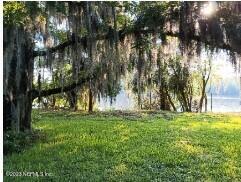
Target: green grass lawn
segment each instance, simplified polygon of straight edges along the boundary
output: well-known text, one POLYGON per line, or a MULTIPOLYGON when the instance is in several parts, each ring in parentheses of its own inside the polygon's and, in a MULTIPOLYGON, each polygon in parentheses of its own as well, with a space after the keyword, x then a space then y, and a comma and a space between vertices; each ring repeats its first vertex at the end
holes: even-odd
POLYGON ((47 177, 4 177, 4 181, 94 181, 210 181, 241 181, 241 114, 202 114, 186 113, 180 114, 160 112, 127 112, 123 113, 119 112, 106 112, 89 114, 85 113, 34 111, 33 118, 33 128, 42 133, 43 137, 31 146, 27 148, 19 154, 15 153, 4 157, 4 171, 17 172, 46 172, 53 176, 47 177))

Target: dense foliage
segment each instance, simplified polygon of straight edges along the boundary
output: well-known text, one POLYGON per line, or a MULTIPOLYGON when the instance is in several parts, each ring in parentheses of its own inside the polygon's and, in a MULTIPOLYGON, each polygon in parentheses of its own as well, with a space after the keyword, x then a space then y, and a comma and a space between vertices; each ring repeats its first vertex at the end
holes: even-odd
MULTIPOLYGON (((180 111, 201 111, 206 97, 206 86, 210 76, 211 68, 206 62, 204 68, 200 68, 202 63, 193 66, 190 62, 198 58, 204 49, 212 51, 220 49, 228 50, 235 66, 240 55, 240 44, 241 40, 240 33, 240 2, 218 2, 214 3, 196 2, 76 2, 38 2, 4 2, 4 28, 6 36, 4 43, 8 50, 4 51, 6 68, 12 68, 6 72, 5 80, 11 85, 12 81, 18 77, 13 70, 20 68, 15 65, 14 60, 11 64, 12 56, 16 46, 23 58, 22 62, 28 58, 27 73, 20 71, 24 80, 28 76, 27 86, 18 88, 26 95, 27 104, 26 108, 32 108, 32 101, 40 107, 69 107, 75 110, 80 109, 87 109, 92 111, 98 98, 108 98, 112 101, 121 89, 121 80, 129 75, 133 75, 128 84, 137 98, 137 107, 142 108, 180 111), (24 31, 29 39, 17 37, 24 31), (174 41, 178 41, 178 46, 172 47, 174 41), (149 94, 148 103, 145 95, 147 90, 149 94), (26 46, 33 51, 25 50, 26 46)), ((17 93, 12 93, 13 88, 5 83, 4 95, 9 107, 17 107, 23 103, 16 104, 17 93)), ((5 115, 13 121, 16 114, 20 124, 20 118, 21 112, 18 108, 5 115)), ((29 122, 30 114, 25 120, 29 122)), ((27 63, 17 63, 22 66, 27 63)))

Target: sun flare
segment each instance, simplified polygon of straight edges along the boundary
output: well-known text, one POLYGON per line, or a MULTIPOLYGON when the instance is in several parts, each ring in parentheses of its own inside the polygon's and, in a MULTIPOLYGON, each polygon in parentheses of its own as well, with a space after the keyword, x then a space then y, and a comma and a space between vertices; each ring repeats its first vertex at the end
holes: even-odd
POLYGON ((207 2, 209 3, 205 4, 201 10, 201 13, 205 16, 209 17, 215 13, 217 8, 217 6, 216 2, 212 2, 214 1, 210 2, 207 2))

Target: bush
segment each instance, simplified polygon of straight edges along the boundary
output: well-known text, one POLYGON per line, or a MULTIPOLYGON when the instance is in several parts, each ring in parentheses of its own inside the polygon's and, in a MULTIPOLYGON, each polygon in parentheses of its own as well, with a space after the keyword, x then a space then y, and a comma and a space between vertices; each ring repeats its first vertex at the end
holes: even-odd
POLYGON ((4 132, 3 145, 3 149, 4 155, 10 154, 16 152, 18 153, 22 151, 28 146, 29 146, 38 138, 36 134, 36 132, 21 132, 17 133, 12 131, 6 131, 4 132))

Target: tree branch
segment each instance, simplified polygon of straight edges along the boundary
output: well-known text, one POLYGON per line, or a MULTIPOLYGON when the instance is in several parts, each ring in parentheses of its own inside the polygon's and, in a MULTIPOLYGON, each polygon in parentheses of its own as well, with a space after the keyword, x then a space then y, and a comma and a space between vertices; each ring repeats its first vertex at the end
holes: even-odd
MULTIPOLYGON (((34 57, 39 56, 44 56, 50 53, 53 53, 60 50, 64 50, 67 47, 72 45, 76 42, 73 37, 72 40, 68 40, 54 47, 50 48, 45 51, 34 51, 34 57)), ((149 29, 145 30, 136 30, 128 31, 122 30, 118 31, 118 34, 121 39, 130 34, 136 33, 140 33, 145 34, 152 33, 155 31, 152 29, 149 29)), ((229 44, 223 43, 225 42, 221 42, 217 43, 216 41, 214 48, 215 47, 219 49, 222 49, 234 52, 241 53, 241 49, 233 47, 229 44)), ((111 28, 110 28, 108 33, 104 34, 97 34, 92 36, 92 39, 97 40, 106 40, 114 36, 113 31, 115 31, 111 28)), ((210 40, 208 40, 203 37, 196 35, 191 34, 187 36, 190 38, 188 39, 193 40, 199 42, 201 42, 208 45, 213 45, 212 41, 210 40)), ((81 38, 79 37, 77 38, 77 42, 81 43, 82 45, 86 45, 87 40, 89 41, 90 38, 86 36, 81 38)), ((180 34, 181 33, 174 33, 170 31, 166 32, 163 33, 167 36, 176 37, 182 38, 180 34)), ((160 29, 159 32, 161 32, 160 29)))
MULTIPOLYGON (((96 40, 106 40, 112 37, 113 36, 113 32, 114 30, 110 28, 108 33, 104 34, 97 34, 90 37, 87 36, 83 37, 77 37, 75 40, 75 36, 76 35, 72 34, 72 38, 54 47, 50 48, 46 49, 48 50, 38 51, 34 51, 33 55, 34 57, 41 56, 45 56, 50 53, 53 53, 58 51, 63 50, 67 47, 72 45, 76 43, 77 42, 82 44, 83 45, 87 45, 87 41, 96 40)), ((118 33, 119 35, 123 33, 123 31, 119 31, 118 33)))
MULTIPOLYGON (((241 54, 241 49, 239 48, 232 47, 230 44, 227 44, 223 42, 215 43, 216 45, 215 44, 214 46, 212 40, 208 40, 203 37, 196 35, 191 34, 187 36, 190 38, 188 39, 203 43, 207 45, 213 45, 215 48, 227 50, 233 52, 238 52, 236 53, 241 54)), ((179 37, 181 40, 181 35, 179 33, 167 32, 166 31, 165 35, 173 37, 179 37)))
POLYGON ((65 48, 66 47, 71 45, 75 42, 71 40, 69 40, 67 41, 62 43, 54 47, 50 48, 45 51, 34 51, 33 55, 34 57, 39 56, 44 56, 50 53, 53 53, 59 50, 64 50, 65 48))
POLYGON ((55 88, 44 90, 39 91, 35 89, 31 91, 32 93, 32 100, 33 100, 38 97, 44 97, 49 96, 54 94, 58 94, 64 92, 70 91, 74 89, 79 86, 83 85, 85 83, 90 79, 86 78, 84 79, 82 79, 77 82, 78 83, 73 83, 69 85, 62 87, 55 88))

